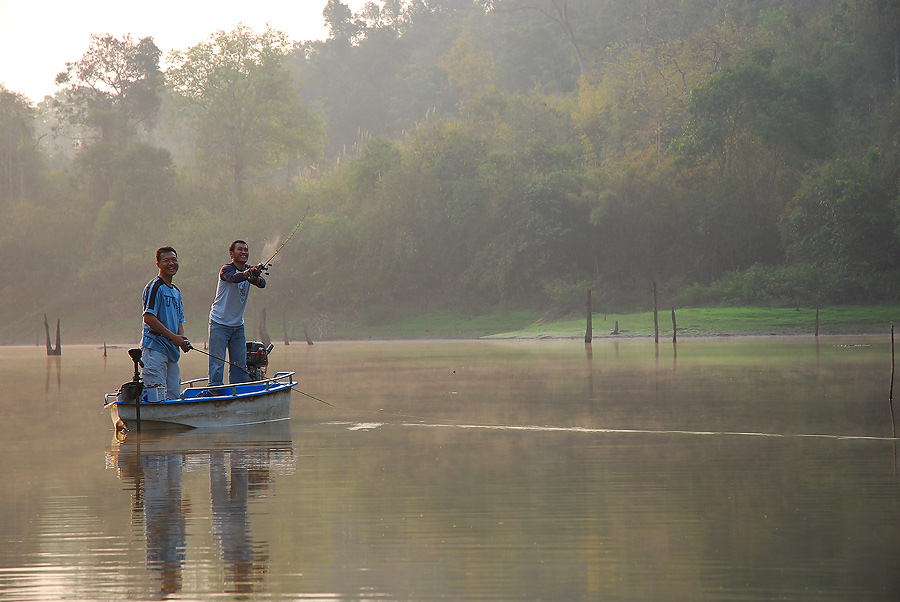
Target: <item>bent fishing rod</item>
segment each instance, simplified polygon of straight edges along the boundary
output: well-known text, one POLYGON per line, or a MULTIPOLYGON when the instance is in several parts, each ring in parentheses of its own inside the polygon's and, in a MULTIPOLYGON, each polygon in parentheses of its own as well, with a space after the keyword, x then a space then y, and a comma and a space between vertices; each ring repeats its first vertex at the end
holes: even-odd
POLYGON ((301 226, 306 218, 309 210, 309 205, 308 205, 304 214, 300 221, 296 225, 288 237, 278 248, 267 261, 257 265, 261 272, 267 274, 272 260, 280 252, 301 226))
MULTIPOLYGON (((245 366, 241 366, 229 361, 226 359, 215 356, 195 347, 187 340, 189 350, 194 350, 211 358, 226 363, 243 371, 249 375, 249 371, 245 366)), ((305 396, 329 406, 336 410, 337 408, 332 404, 300 390, 295 387, 291 387, 292 390, 305 396)))

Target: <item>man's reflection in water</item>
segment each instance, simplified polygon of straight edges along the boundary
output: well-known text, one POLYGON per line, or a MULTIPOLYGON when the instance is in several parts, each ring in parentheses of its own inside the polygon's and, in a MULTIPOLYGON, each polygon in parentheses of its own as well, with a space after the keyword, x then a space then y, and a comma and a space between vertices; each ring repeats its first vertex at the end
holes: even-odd
POLYGON ((186 538, 186 519, 190 506, 183 500, 182 485, 183 454, 173 453, 141 453, 139 444, 134 454, 119 454, 118 465, 120 478, 134 482, 134 491, 132 513, 133 520, 138 520, 143 516, 148 566, 157 576, 160 582, 160 594, 167 595, 181 591, 182 569, 185 560, 186 538))
POLYGON ((182 451, 164 451, 155 446, 169 439, 145 440, 143 450, 140 437, 131 444, 130 437, 115 443, 115 461, 121 480, 133 483, 132 519, 137 525, 143 517, 148 567, 160 582, 160 595, 164 597, 182 591, 182 575, 186 557, 186 525, 191 506, 183 489, 182 479, 186 466, 189 472, 208 463, 213 536, 225 566, 225 580, 230 586, 229 591, 243 593, 257 590, 267 570, 268 556, 265 544, 254 543, 250 534, 248 507, 249 499, 265 497, 272 483, 272 467, 293 461, 289 438, 278 442, 275 448, 225 449, 192 447, 182 451))
MULTIPOLYGON (((226 452, 217 451, 210 454, 210 488, 213 532, 220 545, 221 554, 226 566, 227 575, 226 580, 232 583, 237 592, 253 592, 253 584, 260 581, 265 570, 264 564, 260 564, 259 568, 255 568, 254 547, 249 533, 248 512, 248 501, 250 492, 251 472, 268 471, 252 461, 250 453, 242 451, 226 452), (226 463, 230 464, 230 487, 227 468, 226 463)), ((259 482, 258 475, 253 475, 254 482, 259 482)), ((258 560, 262 563, 267 559, 261 556, 258 560)))
POLYGON ((160 576, 162 593, 174 593, 181 589, 182 568, 185 558, 186 536, 186 516, 188 512, 188 505, 183 501, 182 486, 182 472, 183 456, 177 454, 146 455, 141 460, 144 466, 145 528, 146 533, 148 566, 160 576))

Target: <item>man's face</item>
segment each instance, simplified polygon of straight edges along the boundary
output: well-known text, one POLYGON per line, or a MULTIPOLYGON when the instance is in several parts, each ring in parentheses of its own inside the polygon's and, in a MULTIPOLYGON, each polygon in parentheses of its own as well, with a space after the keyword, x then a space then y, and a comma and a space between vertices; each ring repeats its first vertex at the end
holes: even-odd
POLYGON ((249 248, 247 244, 239 243, 235 245, 234 249, 231 253, 232 260, 236 263, 242 264, 246 264, 249 258, 249 248))
POLYGON ((170 276, 174 276, 177 272, 179 268, 178 260, 176 254, 171 252, 164 252, 160 254, 157 264, 161 274, 167 274, 170 276))

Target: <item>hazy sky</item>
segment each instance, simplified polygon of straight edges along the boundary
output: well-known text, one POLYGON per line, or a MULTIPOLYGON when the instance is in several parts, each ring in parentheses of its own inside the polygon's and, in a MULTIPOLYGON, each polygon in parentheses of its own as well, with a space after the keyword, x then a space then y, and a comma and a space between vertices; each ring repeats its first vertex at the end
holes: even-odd
MULTIPOLYGON (((107 33, 119 38, 129 33, 135 41, 151 35, 165 58, 172 49, 184 50, 204 40, 217 30, 231 31, 239 22, 261 33, 269 23, 273 28, 286 32, 293 41, 303 41, 328 37, 322 13, 327 0, 206 0, 157 0, 150 2, 123 2, 119 0, 0 0, 0 81, 8 90, 23 94, 36 103, 57 90, 54 80, 57 73, 65 70, 65 63, 79 60, 88 48, 92 33, 107 33)), ((366 0, 342 0, 355 12, 363 6, 366 0)))

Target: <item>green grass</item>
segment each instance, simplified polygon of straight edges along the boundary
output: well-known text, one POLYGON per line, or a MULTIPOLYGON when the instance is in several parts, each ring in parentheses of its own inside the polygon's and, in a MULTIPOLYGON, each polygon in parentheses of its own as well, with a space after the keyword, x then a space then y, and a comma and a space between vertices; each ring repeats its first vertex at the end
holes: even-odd
POLYGON ((356 320, 336 325, 329 334, 327 338, 344 340, 359 339, 465 339, 478 338, 504 331, 522 329, 540 318, 540 312, 519 310, 493 312, 488 314, 476 315, 446 310, 442 310, 398 317, 381 319, 376 322, 356 320))
MULTIPOLYGON (((582 314, 548 321, 539 310, 508 310, 476 315, 458 311, 441 310, 402 314, 384 315, 377 319, 362 319, 336 322, 323 338, 329 340, 388 340, 505 338, 510 339, 566 338, 579 339, 585 336, 586 320, 582 314)), ((815 333, 816 310, 807 308, 718 307, 714 308, 685 308, 675 310, 679 337, 716 336, 811 335, 815 333)), ((860 306, 822 307, 819 313, 819 333, 823 335, 836 334, 890 334, 892 322, 900 321, 900 305, 884 306, 860 306)), ((68 317, 62 321, 62 344, 85 343, 136 344, 140 337, 140 319, 104 321, 102 315, 68 317)), ((592 338, 654 337, 653 312, 624 314, 594 313, 592 338), (618 335, 613 333, 618 321, 618 335)), ((43 326, 40 322, 29 336, 11 338, 3 344, 44 344, 43 326)), ((206 319, 199 317, 189 319, 187 333, 195 341, 206 340, 206 319)), ((671 309, 659 313, 659 338, 672 338, 671 309)), ((280 341, 281 325, 269 323, 269 334, 280 341)), ((51 338, 55 337, 55 317, 51 321, 51 338)), ((255 321, 248 322, 255 336, 255 321)))
MULTIPOLYGON (((335 327, 328 338, 342 339, 515 338, 584 338, 587 319, 577 315, 550 321, 542 320, 540 311, 502 311, 476 316, 450 311, 437 311, 384 319, 376 323, 354 322, 335 327)), ((816 310, 807 308, 716 307, 675 309, 678 337, 714 336, 813 335, 816 328, 816 310)), ((819 334, 889 334, 892 323, 900 319, 900 305, 894 306, 861 306, 820 308, 819 313, 819 334)), ((625 314, 593 314, 592 338, 621 337, 650 337, 654 335, 653 312, 625 314), (618 335, 614 333, 618 321, 618 335)), ((658 313, 660 337, 671 337, 673 329, 671 309, 658 313)))
MULTIPOLYGON (((813 335, 816 330, 816 309, 734 307, 717 308, 685 308, 674 311, 678 336, 813 335)), ((869 307, 853 306, 823 308, 819 309, 819 334, 889 334, 892 323, 900 318, 900 306, 877 306, 869 307)), ((653 312, 631 314, 594 314, 592 336, 596 338, 611 337, 641 337, 654 335, 653 312), (618 321, 618 335, 614 333, 618 321)), ((583 338, 586 330, 586 318, 577 316, 549 323, 535 322, 524 328, 489 335, 493 338, 583 338)), ((673 331, 672 310, 665 310, 658 313, 660 336, 671 337, 673 331)))

